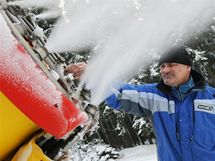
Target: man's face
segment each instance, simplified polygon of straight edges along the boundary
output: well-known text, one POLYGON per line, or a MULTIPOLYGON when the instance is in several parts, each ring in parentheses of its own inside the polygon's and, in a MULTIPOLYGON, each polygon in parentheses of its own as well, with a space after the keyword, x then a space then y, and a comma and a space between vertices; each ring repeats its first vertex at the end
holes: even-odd
POLYGON ((163 79, 164 83, 165 84, 172 87, 176 87, 186 82, 189 78, 190 73, 191 69, 191 67, 186 65, 175 63, 163 63, 160 67, 160 71, 162 79, 163 79))

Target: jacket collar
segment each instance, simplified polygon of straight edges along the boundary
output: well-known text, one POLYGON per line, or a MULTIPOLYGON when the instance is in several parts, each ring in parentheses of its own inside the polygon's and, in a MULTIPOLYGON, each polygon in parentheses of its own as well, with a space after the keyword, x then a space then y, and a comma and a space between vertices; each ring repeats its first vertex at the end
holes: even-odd
MULTIPOLYGON (((205 80, 202 75, 198 72, 194 70, 191 70, 191 77, 192 77, 195 84, 195 87, 192 89, 196 89, 199 90, 204 89, 206 85, 205 80)), ((161 91, 168 94, 172 92, 171 91, 172 87, 169 86, 164 84, 163 80, 161 80, 157 85, 156 87, 161 91)))

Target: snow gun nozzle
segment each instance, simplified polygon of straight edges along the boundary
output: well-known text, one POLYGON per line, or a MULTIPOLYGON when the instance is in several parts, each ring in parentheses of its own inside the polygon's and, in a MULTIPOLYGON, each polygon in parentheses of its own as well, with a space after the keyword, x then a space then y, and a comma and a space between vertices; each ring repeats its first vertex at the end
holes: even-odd
POLYGON ((2 8, 3 9, 7 9, 8 5, 6 0, 0 0, 0 5, 2 8))
POLYGON ((95 105, 89 104, 88 104, 85 109, 86 112, 92 114, 90 115, 94 115, 97 111, 97 107, 95 105))

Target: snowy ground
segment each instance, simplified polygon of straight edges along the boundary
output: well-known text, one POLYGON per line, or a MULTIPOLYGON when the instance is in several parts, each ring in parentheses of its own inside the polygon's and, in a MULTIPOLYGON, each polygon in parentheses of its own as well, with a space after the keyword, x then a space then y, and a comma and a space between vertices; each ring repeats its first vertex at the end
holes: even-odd
POLYGON ((134 148, 129 148, 122 150, 120 154, 121 154, 121 158, 116 161, 157 161, 156 150, 156 146, 154 145, 141 145, 143 146, 132 147, 134 148))

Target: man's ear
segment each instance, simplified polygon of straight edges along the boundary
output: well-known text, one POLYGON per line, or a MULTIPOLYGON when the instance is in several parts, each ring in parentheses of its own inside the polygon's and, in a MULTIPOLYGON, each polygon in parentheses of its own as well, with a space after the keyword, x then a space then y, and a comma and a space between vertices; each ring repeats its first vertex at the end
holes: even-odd
POLYGON ((187 64, 187 68, 190 72, 191 70, 191 66, 188 66, 187 64))

